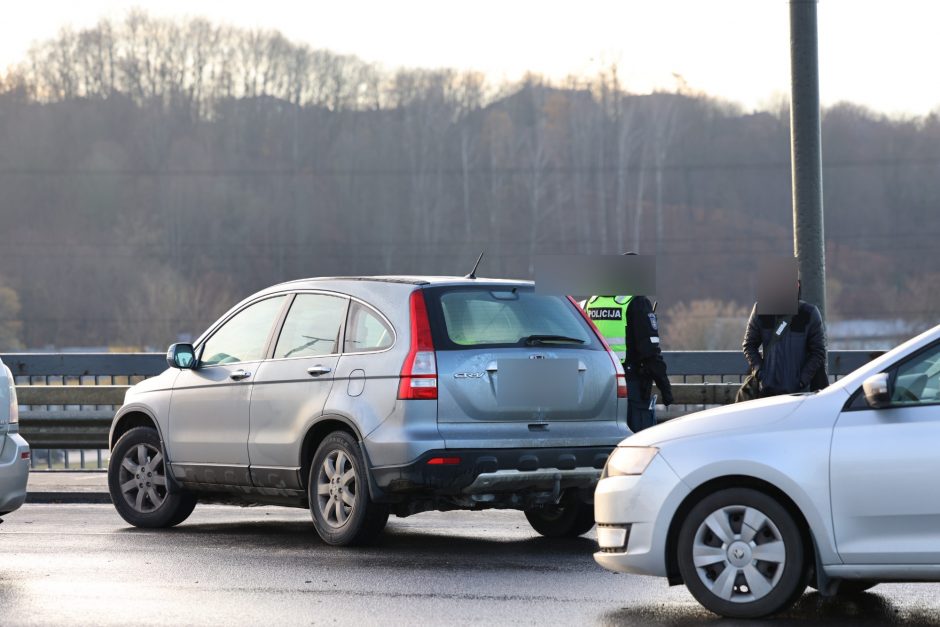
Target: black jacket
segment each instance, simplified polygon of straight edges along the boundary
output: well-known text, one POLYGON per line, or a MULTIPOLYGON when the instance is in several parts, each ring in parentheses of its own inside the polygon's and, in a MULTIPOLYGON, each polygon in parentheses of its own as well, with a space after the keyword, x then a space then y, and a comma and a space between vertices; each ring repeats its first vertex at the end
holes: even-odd
POLYGON ((646 296, 634 296, 627 308, 626 359, 624 363, 628 375, 649 381, 654 381, 662 394, 661 402, 666 405, 672 404, 673 400, 671 385, 667 375, 666 366, 661 353, 659 324, 650 301, 646 296))
POLYGON ((826 340, 820 312, 817 307, 800 300, 797 315, 793 317, 789 327, 772 348, 769 355, 765 352, 777 328, 787 316, 760 315, 756 313, 756 303, 752 310, 742 345, 743 351, 752 372, 758 372, 762 396, 790 393, 825 387, 822 381, 825 374, 826 354, 826 340))

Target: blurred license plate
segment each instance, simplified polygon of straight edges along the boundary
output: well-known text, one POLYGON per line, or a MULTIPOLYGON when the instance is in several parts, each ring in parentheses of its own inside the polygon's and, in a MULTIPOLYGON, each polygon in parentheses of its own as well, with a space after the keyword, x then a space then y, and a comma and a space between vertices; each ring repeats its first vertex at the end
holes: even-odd
POLYGON ((503 408, 538 408, 569 407, 575 404, 577 399, 578 371, 578 359, 512 359, 498 361, 497 390, 497 402, 503 408))

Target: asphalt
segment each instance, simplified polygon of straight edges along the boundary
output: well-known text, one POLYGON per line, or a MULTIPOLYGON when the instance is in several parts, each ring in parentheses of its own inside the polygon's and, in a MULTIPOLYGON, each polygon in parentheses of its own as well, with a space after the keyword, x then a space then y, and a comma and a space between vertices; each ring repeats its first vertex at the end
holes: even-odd
MULTIPOLYGON (((172 530, 139 530, 127 526, 110 505, 52 504, 28 503, 0 524, 0 626, 15 627, 22 625, 308 625, 312 624, 399 625, 748 625, 760 623, 720 620, 702 609, 682 587, 669 588, 661 579, 608 573, 593 563, 594 534, 574 540, 554 541, 536 536, 520 513, 507 511, 428 513, 391 521, 378 545, 357 549, 331 547, 319 541, 306 511, 272 507, 243 508, 200 504, 187 522, 172 530)), ((940 625, 940 584, 891 584, 851 599, 825 599, 807 592, 793 610, 768 625, 872 625, 895 624, 940 625)))
POLYGON ((98 470, 88 471, 79 470, 49 471, 34 470, 30 472, 27 488, 27 503, 111 503, 107 487, 107 475, 105 471, 98 470))

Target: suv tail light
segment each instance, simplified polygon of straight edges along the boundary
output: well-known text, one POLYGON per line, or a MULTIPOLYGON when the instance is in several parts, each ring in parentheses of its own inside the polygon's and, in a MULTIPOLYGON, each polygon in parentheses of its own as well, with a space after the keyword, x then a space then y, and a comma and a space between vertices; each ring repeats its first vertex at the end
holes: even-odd
POLYGON ((397 398, 407 400, 427 399, 432 400, 438 399, 436 359, 423 291, 419 289, 411 293, 409 301, 411 332, 410 348, 402 366, 397 398))
POLYGON ((625 373, 622 365, 616 355, 610 348, 602 334, 599 331, 585 310, 580 307, 573 297, 568 296, 568 299, 586 321, 596 336, 605 348, 613 364, 615 373, 617 392, 617 398, 627 398, 627 387, 625 373))
POLYGON ((615 369, 617 372, 616 376, 617 382, 617 398, 627 398, 628 396, 626 379, 622 364, 617 359, 615 354, 608 349, 608 353, 614 363, 615 369))

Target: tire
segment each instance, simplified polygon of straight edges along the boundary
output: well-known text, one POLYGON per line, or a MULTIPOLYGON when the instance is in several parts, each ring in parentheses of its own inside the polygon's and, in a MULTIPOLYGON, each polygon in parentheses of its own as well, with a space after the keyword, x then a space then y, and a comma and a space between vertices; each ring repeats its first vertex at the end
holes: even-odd
POLYGON ((359 445, 351 435, 341 430, 328 435, 317 448, 311 464, 307 488, 311 515, 317 532, 326 543, 337 546, 363 545, 374 541, 384 529, 389 516, 389 506, 372 501, 368 486, 367 472, 359 445))
POLYGON ((573 538, 583 535, 592 529, 595 523, 593 506, 582 502, 576 498, 569 498, 560 505, 546 505, 527 509, 524 513, 529 523, 535 531, 546 537, 553 538, 573 538))
POLYGON ((155 429, 148 427, 134 427, 119 439, 111 453, 108 470, 108 486, 112 502, 120 516, 131 525, 144 528, 165 528, 180 524, 191 514, 197 502, 195 496, 187 492, 169 493, 167 489, 166 465, 159 436, 155 429))
POLYGON ((766 616, 788 609, 805 589, 808 575, 804 543, 800 530, 792 515, 772 497, 752 489, 735 488, 720 491, 707 496, 692 507, 679 532, 677 546, 679 570, 689 591, 709 611, 730 618, 757 618, 766 616))

